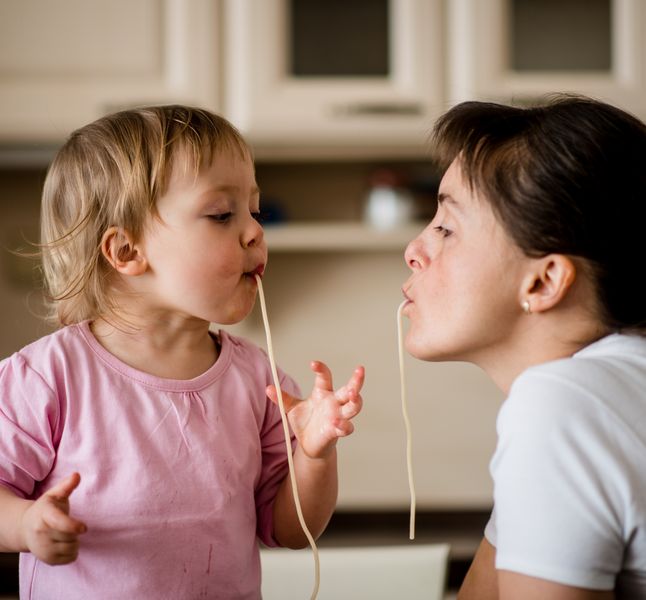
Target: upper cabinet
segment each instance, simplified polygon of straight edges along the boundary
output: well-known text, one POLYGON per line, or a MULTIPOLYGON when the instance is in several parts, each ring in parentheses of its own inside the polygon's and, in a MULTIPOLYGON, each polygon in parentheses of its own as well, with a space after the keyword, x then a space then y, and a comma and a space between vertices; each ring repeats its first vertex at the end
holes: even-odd
POLYGON ((480 99, 520 103, 532 102, 550 92, 576 92, 598 97, 646 117, 646 1, 640 0, 191 0, 1 0, 0 5, 0 143, 59 141, 76 127, 113 110, 141 104, 179 102, 196 104, 224 113, 249 139, 261 157, 320 158, 423 155, 427 153, 427 139, 435 118, 459 100, 480 99))
POLYGON ((451 0, 447 3, 448 17, 448 94, 451 103, 473 99, 489 99, 502 102, 531 103, 549 93, 558 92, 580 93, 601 99, 638 114, 642 119, 646 117, 646 3, 642 0, 451 0))
POLYGON ((0 142, 57 142, 65 138, 70 131, 109 112, 134 105, 175 102, 193 103, 217 108, 218 79, 217 30, 217 3, 212 0, 55 0, 1 0, 0 10, 0 142))
POLYGON ((309 146, 360 147, 365 151, 381 146, 422 149, 433 120, 444 108, 443 61, 443 31, 441 0, 363 0, 323 2, 319 0, 225 0, 223 20, 224 73, 223 104, 226 113, 258 148, 277 144, 305 148, 309 146))

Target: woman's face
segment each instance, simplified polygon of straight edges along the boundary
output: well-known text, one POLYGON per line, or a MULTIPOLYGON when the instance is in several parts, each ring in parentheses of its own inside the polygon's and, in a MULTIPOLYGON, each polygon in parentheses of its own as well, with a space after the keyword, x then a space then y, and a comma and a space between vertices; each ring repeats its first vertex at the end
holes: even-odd
POLYGON ((440 184, 438 212, 426 229, 407 246, 405 258, 412 272, 403 287, 404 296, 409 300, 402 313, 409 318, 410 324, 406 338, 406 349, 411 355, 424 360, 466 360, 478 364, 503 344, 513 341, 516 324, 523 316, 521 308, 521 279, 529 260, 513 242, 496 219, 488 202, 469 189, 456 158, 447 171, 440 184))

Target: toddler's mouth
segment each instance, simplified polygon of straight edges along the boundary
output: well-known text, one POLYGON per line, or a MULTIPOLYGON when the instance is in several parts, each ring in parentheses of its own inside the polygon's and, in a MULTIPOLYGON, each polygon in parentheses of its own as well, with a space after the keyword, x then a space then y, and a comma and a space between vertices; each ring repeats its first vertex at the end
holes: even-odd
POLYGON ((245 276, 254 279, 256 275, 262 277, 264 273, 265 268, 265 264, 260 264, 257 266, 252 270, 244 273, 245 276))

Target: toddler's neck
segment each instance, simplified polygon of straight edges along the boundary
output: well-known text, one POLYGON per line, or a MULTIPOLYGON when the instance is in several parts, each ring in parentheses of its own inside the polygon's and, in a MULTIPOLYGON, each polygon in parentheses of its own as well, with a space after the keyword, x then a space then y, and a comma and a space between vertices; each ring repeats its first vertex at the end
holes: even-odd
POLYGON ((219 343, 216 336, 210 333, 206 322, 191 322, 180 325, 161 322, 136 328, 112 323, 103 319, 98 319, 90 323, 90 330, 99 343, 109 352, 122 362, 133 368, 152 375, 169 379, 186 380, 195 378, 211 368, 219 356, 219 343))

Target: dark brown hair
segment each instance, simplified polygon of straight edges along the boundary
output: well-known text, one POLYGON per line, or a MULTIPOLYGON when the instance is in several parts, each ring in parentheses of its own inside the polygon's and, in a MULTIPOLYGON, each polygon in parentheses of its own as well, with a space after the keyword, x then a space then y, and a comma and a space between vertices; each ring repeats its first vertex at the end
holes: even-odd
POLYGON ((551 97, 546 104, 527 109, 483 102, 467 102, 457 105, 439 119, 433 133, 433 148, 441 165, 446 168, 457 156, 468 184, 484 196, 507 232, 526 255, 538 257, 556 253, 581 258, 590 268, 602 310, 603 323, 613 331, 630 330, 646 334, 646 305, 640 291, 646 260, 643 241, 646 218, 646 125, 635 117, 615 107, 586 97, 561 95, 551 97))

